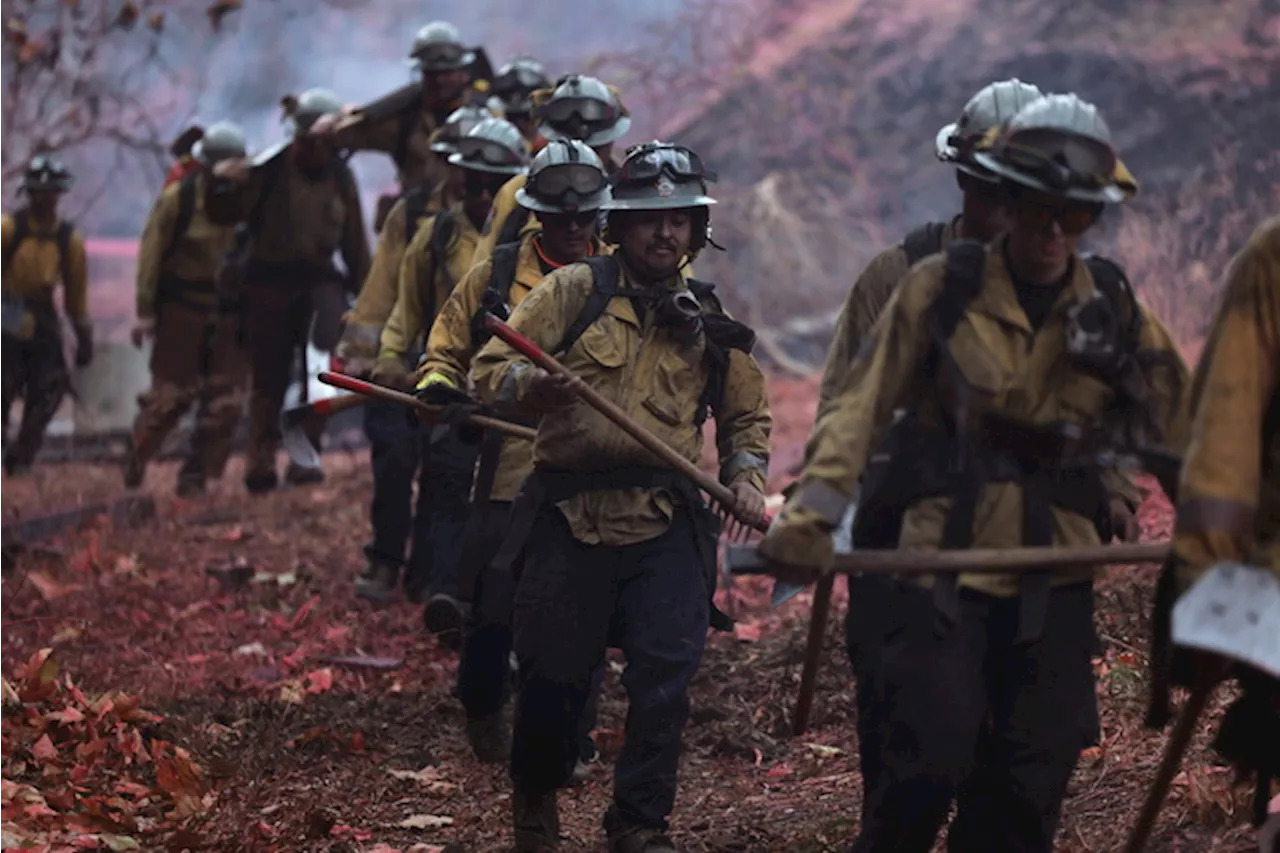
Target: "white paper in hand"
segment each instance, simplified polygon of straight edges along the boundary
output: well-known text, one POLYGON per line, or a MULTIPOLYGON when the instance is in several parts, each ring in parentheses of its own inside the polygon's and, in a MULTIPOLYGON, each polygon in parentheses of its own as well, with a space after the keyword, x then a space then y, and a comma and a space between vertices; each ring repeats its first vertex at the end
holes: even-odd
POLYGON ((1274 573, 1265 569, 1233 563, 1219 563, 1198 580, 1177 602, 1172 613, 1172 640, 1179 645, 1209 651, 1252 666, 1280 679, 1280 581, 1274 573))

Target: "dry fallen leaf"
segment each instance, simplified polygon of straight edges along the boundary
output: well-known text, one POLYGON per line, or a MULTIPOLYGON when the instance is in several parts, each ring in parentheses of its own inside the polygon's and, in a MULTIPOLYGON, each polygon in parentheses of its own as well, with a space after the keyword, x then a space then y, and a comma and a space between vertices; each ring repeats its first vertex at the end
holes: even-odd
POLYGON ((413 829, 432 829, 450 826, 455 822, 452 817, 439 815, 423 814, 413 814, 396 824, 398 828, 413 829))
POLYGON ((47 763, 51 762, 57 759, 58 753, 48 734, 45 734, 32 746, 31 751, 33 757, 42 762, 47 763))

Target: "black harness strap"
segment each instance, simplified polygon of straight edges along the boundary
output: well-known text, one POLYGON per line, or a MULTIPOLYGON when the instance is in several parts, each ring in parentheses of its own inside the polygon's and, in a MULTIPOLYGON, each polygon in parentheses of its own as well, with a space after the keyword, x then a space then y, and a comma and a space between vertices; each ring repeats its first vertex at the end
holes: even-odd
POLYGON ((913 266, 924 258, 942 251, 943 237, 947 228, 947 223, 934 222, 922 225, 908 232, 905 236, 901 245, 907 257, 908 266, 913 266))
POLYGON ((481 297, 479 308, 471 320, 471 329, 473 348, 478 349, 493 336, 484 326, 484 318, 486 314, 493 314, 505 323, 510 317, 510 292, 516 273, 522 241, 512 243, 502 244, 495 248, 491 257, 491 270, 487 286, 481 297))
POLYGON ((178 191, 178 209, 173 231, 168 242, 163 251, 161 257, 162 263, 171 258, 190 228, 193 219, 196 205, 197 179, 198 172, 187 175, 181 182, 178 191))

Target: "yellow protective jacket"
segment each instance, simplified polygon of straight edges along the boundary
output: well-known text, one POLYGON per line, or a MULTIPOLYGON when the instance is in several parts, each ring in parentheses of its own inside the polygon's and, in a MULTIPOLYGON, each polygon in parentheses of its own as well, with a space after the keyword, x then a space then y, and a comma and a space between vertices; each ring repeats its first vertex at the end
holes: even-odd
POLYGON ((194 178, 191 216, 183 234, 176 233, 182 227, 180 210, 183 182, 173 183, 163 189, 153 206, 141 238, 136 280, 136 316, 140 319, 155 319, 160 298, 174 298, 194 308, 217 309, 218 300, 214 288, 214 280, 221 257, 234 246, 235 223, 225 225, 214 223, 207 214, 205 202, 207 175, 199 172, 194 178))
POLYGON ((341 340, 336 353, 339 359, 373 361, 377 358, 382 330, 395 305, 399 291, 399 272, 410 237, 416 234, 421 225, 445 206, 443 188, 437 188, 426 202, 422 215, 412 225, 405 220, 409 214, 407 200, 401 196, 391 209, 378 239, 371 264, 354 306, 348 315, 341 340))
POLYGON ((1232 263, 1223 298, 1195 376, 1192 393, 1193 419, 1191 439, 1180 478, 1178 515, 1174 540, 1180 587, 1188 585, 1219 561, 1238 561, 1269 568, 1280 575, 1280 216, 1264 221, 1232 263))
MULTIPOLYGON (((642 322, 627 297, 614 297, 598 320, 589 325, 561 360, 568 369, 691 462, 699 461, 705 435, 694 419, 709 375, 704 361, 705 338, 684 349, 671 330, 655 326, 651 314, 642 322)), ((745 479, 763 490, 767 466, 771 422, 763 374, 752 356, 731 349, 723 396, 715 416, 722 482, 730 483, 745 479)), ((585 402, 577 402, 565 409, 541 416, 534 451, 535 466, 564 471, 597 472, 629 465, 655 466, 663 463, 585 402)), ((662 490, 631 489, 581 494, 558 504, 577 539, 587 544, 626 545, 651 539, 666 531, 675 508, 673 496, 662 490)), ((587 264, 574 264, 554 271, 526 297, 512 315, 510 325, 548 352, 557 346, 594 289, 594 274, 587 264)), ((471 375, 477 395, 486 403, 520 409, 534 365, 495 336, 474 358, 471 375)), ((620 263, 619 288, 627 287, 628 273, 620 263)), ((662 286, 685 288, 687 283, 678 277, 662 286)))
POLYGON ((437 314, 457 285, 471 268, 471 259, 480 233, 464 213, 460 204, 456 204, 424 221, 405 251, 399 271, 397 298, 381 334, 379 361, 402 365, 407 355, 417 349, 420 336, 424 338, 429 332, 437 314), (443 244, 441 248, 432 244, 437 240, 443 244))
POLYGON ((340 252, 352 283, 364 282, 370 265, 370 253, 356 181, 349 167, 336 161, 320 178, 309 177, 298 168, 293 149, 289 147, 264 164, 253 168, 242 195, 242 208, 246 218, 252 217, 265 193, 265 201, 261 202, 259 229, 254 238, 251 261, 253 265, 302 267, 323 270, 331 269, 334 252, 340 252))
POLYGON ((88 313, 87 290, 87 257, 83 238, 78 231, 71 229, 66 241, 67 258, 61 256, 58 244, 58 232, 64 225, 61 220, 46 224, 27 219, 28 233, 19 246, 14 244, 17 232, 17 216, 29 217, 25 210, 0 217, 0 234, 5 262, 0 288, 6 297, 20 299, 24 304, 21 328, 13 334, 24 340, 33 334, 37 320, 32 309, 53 309, 55 288, 61 282, 63 289, 63 308, 68 317, 79 329, 88 329, 91 325, 88 313))
MULTIPOLYGON (((935 255, 916 265, 896 290, 855 361, 848 382, 810 439, 803 481, 760 546, 769 559, 801 566, 825 567, 831 559, 831 516, 816 507, 823 495, 849 500, 874 448, 880 445, 896 409, 907 408, 926 426, 941 427, 956 389, 937 378, 946 371, 925 369, 933 346, 928 324, 932 307, 944 284, 946 255, 935 255)), ((1002 240, 987 248, 979 293, 967 306, 949 342, 949 351, 973 396, 995 414, 1040 425, 1066 420, 1090 431, 1099 428, 1113 392, 1103 381, 1073 367, 1065 350, 1065 309, 1095 292, 1090 268, 1076 256, 1071 275, 1043 326, 1033 333, 1006 267, 1002 240)), ((1165 447, 1179 453, 1185 444, 1188 429, 1184 393, 1188 371, 1164 325, 1143 306, 1140 348, 1166 354, 1169 366, 1149 371, 1153 416, 1163 430, 1165 447)), ((1022 544, 1022 486, 1016 482, 988 482, 974 509, 973 548, 1013 548, 1022 544)), ((919 499, 904 512, 899 548, 936 551, 953 501, 945 495, 919 499)), ((1052 542, 1060 547, 1099 544, 1093 519, 1054 505, 1052 542)), ((1017 575, 961 575, 960 584, 999 596, 1018 593, 1017 575)), ((1091 569, 1054 574, 1054 583, 1065 584, 1089 579, 1091 569)), ((1116 492, 1115 474, 1103 481, 1116 492)))
MULTIPOLYGON (((472 323, 481 309, 482 299, 493 274, 493 260, 492 256, 474 265, 444 303, 430 331, 425 357, 417 375, 418 387, 439 381, 461 391, 468 391, 468 375, 476 349, 472 323)), ((490 499, 496 501, 512 501, 532 467, 532 442, 515 438, 504 440, 490 499)), ((534 247, 535 234, 525 234, 517 256, 514 276, 507 297, 509 307, 513 312, 548 272, 534 247)))
MULTIPOLYGON (((908 254, 902 243, 881 250, 864 269, 847 295, 836 321, 835 332, 827 353, 820 387, 816 421, 821 419, 841 390, 864 339, 888 302, 895 288, 907 273, 910 267, 908 254)), ((956 216, 948 225, 942 235, 942 249, 960 234, 960 217, 956 216)))
POLYGON ((474 99, 471 93, 466 93, 454 103, 437 109, 427 109, 419 101, 379 120, 364 120, 342 129, 335 135, 335 141, 340 147, 355 151, 378 151, 390 155, 396 167, 398 179, 402 189, 426 186, 434 187, 444 183, 448 176, 449 168, 444 159, 429 149, 433 136, 453 111, 474 99))

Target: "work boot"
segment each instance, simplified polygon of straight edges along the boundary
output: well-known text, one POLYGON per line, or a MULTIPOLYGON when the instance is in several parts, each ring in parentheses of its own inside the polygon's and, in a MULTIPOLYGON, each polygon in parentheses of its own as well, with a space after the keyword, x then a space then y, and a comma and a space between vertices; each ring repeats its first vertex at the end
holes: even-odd
POLYGON ((323 470, 319 468, 305 467, 297 465, 291 461, 286 468, 285 479, 289 484, 297 486, 321 483, 325 478, 323 470))
POLYGON ((445 593, 434 593, 428 600, 424 613, 424 623, 428 632, 438 636, 443 644, 452 649, 460 648, 462 630, 465 618, 465 614, 462 603, 452 595, 445 593))
POLYGON ((262 495, 277 489, 279 481, 277 473, 271 469, 253 470, 246 473, 244 480, 245 487, 251 495, 262 495))
POLYGON ((594 743, 588 740, 582 745, 580 755, 576 762, 568 784, 569 787, 576 787, 582 785, 594 775, 600 760, 600 752, 594 743))
POLYGON ((386 604, 394 598, 399 579, 399 567, 387 563, 371 561, 365 573, 356 581, 355 588, 356 597, 378 604, 386 604))
POLYGON ((468 718, 466 722, 466 733, 468 742, 476 759, 483 764, 500 764, 509 760, 511 749, 511 725, 504 711, 500 710, 492 714, 480 717, 468 718))
POLYGON ((6 475, 10 477, 20 477, 26 475, 32 469, 32 464, 30 460, 13 453, 10 453, 4 456, 3 463, 3 468, 6 475))
POLYGON ((626 829, 608 833, 608 844, 610 853, 677 853, 677 848, 666 834, 658 830, 641 827, 631 827, 626 829))
POLYGON ((430 594, 430 586, 428 581, 420 572, 406 571, 403 580, 403 585, 408 601, 416 605, 423 604, 429 600, 430 594))
POLYGON ((559 820, 555 790, 542 794, 529 794, 517 788, 512 793, 513 827, 516 853, 549 853, 558 849, 559 835, 559 820))
POLYGON ((140 458, 131 446, 126 453, 123 468, 123 481, 126 488, 131 490, 136 489, 141 485, 145 477, 146 465, 140 458))

